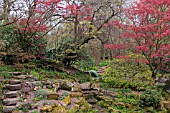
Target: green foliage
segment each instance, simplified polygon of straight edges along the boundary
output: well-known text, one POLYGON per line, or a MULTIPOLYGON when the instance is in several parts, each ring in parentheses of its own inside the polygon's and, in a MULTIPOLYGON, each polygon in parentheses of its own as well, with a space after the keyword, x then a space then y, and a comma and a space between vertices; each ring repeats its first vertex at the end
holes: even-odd
POLYGON ((9 66, 0 66, 0 77, 1 77, 9 79, 13 77, 13 75, 8 72, 11 72, 16 71, 13 67, 9 66))
POLYGON ((38 110, 35 110, 30 113, 39 113, 38 110))
POLYGON ((57 48, 54 48, 47 50, 47 58, 54 59, 52 60, 60 61, 66 66, 71 66, 71 65, 77 68, 84 70, 88 70, 88 69, 93 67, 95 64, 93 59, 89 54, 89 50, 88 52, 87 48, 83 47, 78 49, 76 46, 74 39, 75 38, 67 37, 66 37, 62 40, 61 40, 57 48))
POLYGON ((38 100, 45 99, 47 95, 47 91, 43 89, 38 89, 40 90, 36 90, 34 93, 35 95, 35 100, 38 100))
POLYGON ((35 76, 40 80, 44 79, 42 78, 44 77, 35 71, 33 70, 32 69, 30 73, 34 76, 35 76))
POLYGON ((99 62, 99 66, 108 66, 110 61, 109 60, 106 60, 99 62))
MULTIPOLYGON (((17 40, 18 42, 17 38, 19 35, 18 36, 16 29, 15 31, 15 26, 12 24, 4 27, 0 27, 0 40, 2 40, 5 45, 5 48, 8 50, 11 46, 16 44, 17 42, 18 44, 17 40)), ((16 48, 14 45, 14 50, 16 48)))
POLYGON ((24 35, 21 33, 19 33, 17 29, 15 24, 11 24, 0 28, 0 42, 4 45, 3 50, 1 46, 0 48, 0 52, 4 52, 5 54, 2 56, 1 56, 3 60, 6 64, 11 64, 13 65, 15 63, 24 63, 22 62, 27 61, 34 58, 32 55, 36 55, 36 57, 42 57, 45 51, 46 39, 44 37, 36 38, 36 37, 40 36, 40 33, 36 33, 32 34, 24 35))
POLYGON ((137 63, 132 60, 131 61, 119 59, 113 59, 108 67, 105 72, 102 78, 102 79, 105 84, 102 84, 110 87, 116 87, 131 88, 137 90, 144 90, 148 88, 148 86, 153 86, 153 81, 151 77, 151 71, 150 71, 148 66, 140 63, 137 63))
POLYGON ((159 92, 155 91, 146 91, 142 93, 139 99, 139 105, 143 107, 151 107, 158 108, 160 104, 161 100, 161 94, 159 92))
POLYGON ((89 50, 88 52, 87 48, 83 47, 85 48, 81 48, 81 49, 78 53, 78 57, 74 63, 73 66, 79 69, 84 70, 92 70, 90 69, 94 68, 95 64, 95 62, 93 58, 89 55, 89 50))
POLYGON ((57 48, 54 48, 47 50, 47 55, 46 53, 47 58, 48 58, 58 61, 62 61, 66 67, 66 65, 71 65, 72 61, 76 61, 75 60, 77 57, 77 52, 74 42, 73 38, 67 37, 63 39, 62 39, 59 44, 57 48))
POLYGON ((30 111, 28 110, 31 109, 32 105, 29 103, 24 103, 26 104, 22 104, 14 109, 17 111, 21 111, 26 112, 30 111))

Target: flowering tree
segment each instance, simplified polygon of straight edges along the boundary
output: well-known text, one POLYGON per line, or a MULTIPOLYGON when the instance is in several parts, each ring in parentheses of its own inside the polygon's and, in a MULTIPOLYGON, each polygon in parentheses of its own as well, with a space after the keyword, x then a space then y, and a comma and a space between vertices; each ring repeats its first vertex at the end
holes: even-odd
MULTIPOLYGON (((155 79, 158 72, 161 68, 165 67, 166 62, 170 61, 168 57, 170 54, 170 1, 168 0, 139 0, 134 3, 134 5, 126 9, 124 9, 124 13, 128 19, 130 21, 122 23, 121 23, 117 21, 112 23, 113 24, 118 26, 124 31, 121 37, 121 38, 125 38, 131 42, 131 46, 130 48, 134 47, 134 52, 137 52, 142 54, 145 58, 145 62, 149 65, 150 69, 152 72, 152 78, 154 78, 155 79), (154 65, 156 64, 157 66, 154 65)), ((110 47, 114 50, 114 46, 107 46, 105 47, 110 47)), ((168 68, 166 70, 170 71, 168 68)))

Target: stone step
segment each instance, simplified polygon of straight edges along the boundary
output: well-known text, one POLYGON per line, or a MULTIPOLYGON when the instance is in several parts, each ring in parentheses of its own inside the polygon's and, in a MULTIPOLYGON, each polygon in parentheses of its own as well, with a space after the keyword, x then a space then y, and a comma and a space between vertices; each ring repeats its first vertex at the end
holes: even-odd
POLYGON ((10 74, 17 75, 21 75, 23 73, 21 72, 7 72, 10 74))
POLYGON ((20 84, 22 82, 20 80, 16 79, 12 79, 8 82, 11 84, 20 84))
POLYGON ((3 106, 3 113, 11 113, 16 107, 17 106, 3 106))
POLYGON ((25 79, 29 76, 25 75, 18 75, 20 76, 15 76, 12 78, 19 79, 25 79))
POLYGON ((6 84, 5 87, 10 90, 12 91, 16 91, 21 89, 21 84, 16 84, 12 85, 10 84, 6 84))
POLYGON ((3 100, 4 105, 8 106, 12 105, 16 105, 17 103, 18 101, 19 103, 19 98, 7 98, 3 100))
POLYGON ((11 91, 7 92, 4 94, 6 98, 10 98, 17 97, 18 93, 18 91, 11 91))

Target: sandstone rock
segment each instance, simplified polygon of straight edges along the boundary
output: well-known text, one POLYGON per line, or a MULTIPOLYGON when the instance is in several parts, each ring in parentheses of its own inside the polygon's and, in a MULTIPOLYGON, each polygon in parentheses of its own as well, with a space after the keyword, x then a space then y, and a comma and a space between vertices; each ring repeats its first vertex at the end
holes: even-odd
POLYGON ((18 93, 18 91, 10 91, 4 94, 6 98, 10 98, 17 97, 18 93))
POLYGON ((72 98, 71 101, 76 104, 81 105, 79 104, 83 101, 83 97, 79 97, 81 98, 72 98))
POLYGON ((114 98, 119 94, 117 92, 103 89, 101 87, 100 93, 102 93, 98 95, 103 95, 112 96, 110 97, 114 98))
POLYGON ((55 91, 58 91, 59 87, 60 89, 60 84, 58 83, 56 83, 52 85, 55 89, 55 91))
POLYGON ((89 82, 84 83, 80 84, 80 85, 82 89, 83 90, 87 90, 91 89, 91 83, 89 82))
POLYGON ((22 87, 21 91, 25 93, 27 93, 34 90, 35 86, 35 85, 30 82, 25 82, 21 84, 22 86, 22 87))
POLYGON ((98 98, 105 101, 106 102, 112 102, 113 98, 112 100, 112 97, 108 96, 103 96, 105 95, 101 96, 97 96, 98 98))
POLYGON ((12 91, 20 90, 21 88, 21 84, 15 84, 13 85, 9 84, 4 85, 6 86, 6 88, 12 91))
POLYGON ((23 73, 19 72, 9 72, 9 74, 17 75, 21 75, 23 73))
POLYGON ((71 90, 74 85, 72 82, 66 80, 62 82, 60 86, 60 89, 62 89, 66 90, 71 91, 71 90))
POLYGON ((14 106, 3 106, 3 113, 10 113, 17 107, 14 106))
POLYGON ((11 84, 20 84, 21 82, 21 81, 16 79, 12 79, 8 82, 11 84))
POLYGON ((57 100, 58 99, 60 95, 57 93, 48 93, 47 95, 47 99, 50 100, 57 100))
POLYGON ((63 82, 64 81, 66 80, 60 79, 56 79, 58 80, 54 83, 59 83, 61 85, 63 82))
POLYGON ((77 82, 73 82, 74 86, 72 87, 71 91, 76 92, 82 91, 80 84, 77 82))
POLYGON ((68 95, 70 95, 70 97, 82 97, 83 95, 83 93, 79 92, 72 92, 68 95))
POLYGON ((18 101, 19 103, 19 98, 7 98, 3 100, 4 105, 8 105, 6 106, 12 105, 16 105, 17 103, 18 101))
POLYGON ((23 113, 23 112, 19 110, 16 110, 12 111, 12 113, 23 113))
POLYGON ((28 92, 25 96, 26 101, 27 103, 31 103, 35 98, 35 93, 33 92, 28 92))
POLYGON ((120 106, 124 106, 126 105, 122 102, 118 102, 117 104, 116 102, 116 105, 120 106))
POLYGON ((70 104, 71 103, 71 99, 70 96, 68 96, 64 98, 63 102, 65 102, 66 106, 70 104))
POLYGON ((68 113, 74 113, 79 109, 79 105, 78 105, 74 103, 70 103, 72 104, 68 105, 67 110, 68 108, 68 113))
POLYGON ((51 113, 67 113, 67 111, 65 107, 61 106, 57 106, 53 107, 53 108, 51 113))
POLYGON ((94 98, 90 99, 88 99, 87 102, 91 104, 94 104, 98 101, 94 98))
POLYGON ((170 101, 164 101, 162 102, 164 106, 166 109, 170 109, 170 101))
POLYGON ((55 105, 62 106, 64 103, 65 105, 65 103, 59 100, 41 100, 39 101, 35 104, 39 107, 43 107, 44 105, 45 102, 46 104, 47 105, 55 105))
POLYGON ((100 85, 96 83, 92 83, 94 84, 91 84, 91 89, 94 89, 100 91, 100 85))
POLYGON ((31 79, 35 81, 38 81, 38 78, 37 77, 33 75, 30 75, 26 78, 31 79))
POLYGON ((89 90, 86 91, 83 91, 84 94, 92 94, 94 93, 89 90))
POLYGON ((45 85, 52 85, 53 84, 52 81, 48 80, 46 81, 42 81, 42 84, 45 85))
POLYGON ((27 75, 18 75, 20 76, 15 76, 12 78, 19 79, 26 79, 27 77, 27 75))
POLYGON ((43 106, 40 110, 42 112, 48 112, 52 111, 52 106, 48 105, 43 106))
POLYGON ((87 103, 83 103, 83 104, 80 108, 81 110, 85 112, 86 111, 90 111, 92 109, 92 105, 86 102, 87 103))
POLYGON ((60 96, 66 94, 67 94, 71 97, 79 97, 83 96, 83 93, 79 92, 73 92, 65 90, 60 90, 62 89, 58 90, 57 92, 60 96))
POLYGON ((70 91, 60 89, 60 90, 57 91, 57 95, 58 94, 61 96, 67 93, 68 94, 70 94, 70 91))

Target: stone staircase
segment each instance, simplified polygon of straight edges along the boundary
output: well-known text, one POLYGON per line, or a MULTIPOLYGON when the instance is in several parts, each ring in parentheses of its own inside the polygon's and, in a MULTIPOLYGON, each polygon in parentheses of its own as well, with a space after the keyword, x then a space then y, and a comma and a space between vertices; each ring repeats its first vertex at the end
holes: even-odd
POLYGON ((3 103, 3 113, 11 113, 15 108, 16 110, 17 104, 20 100, 20 96, 21 84, 21 80, 15 79, 15 77, 17 77, 21 76, 21 73, 19 72, 14 72, 12 73, 13 72, 9 73, 14 75, 14 77, 7 82, 4 86, 4 89, 3 94, 4 92, 3 96, 4 94, 3 103))

